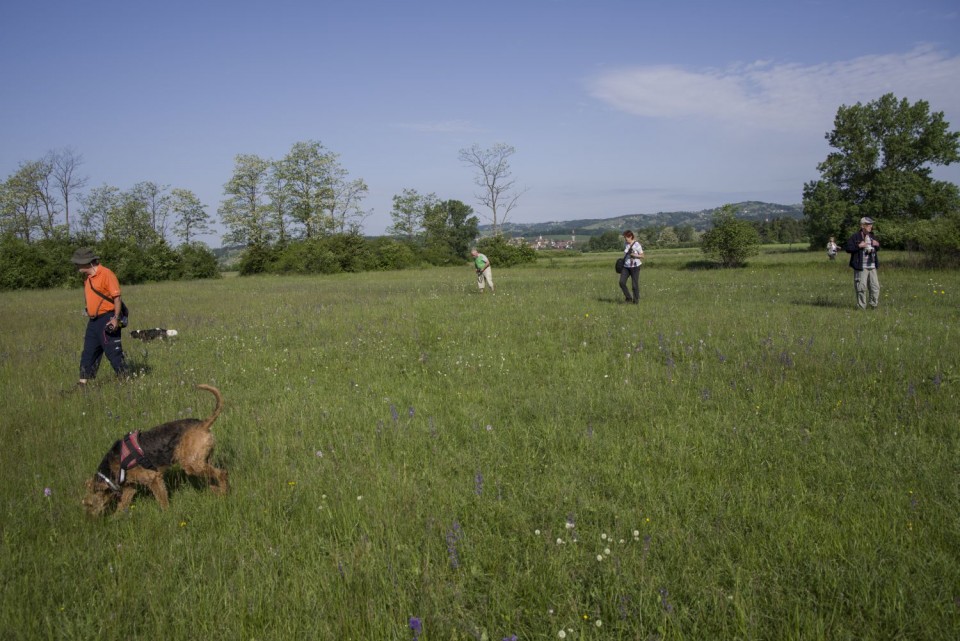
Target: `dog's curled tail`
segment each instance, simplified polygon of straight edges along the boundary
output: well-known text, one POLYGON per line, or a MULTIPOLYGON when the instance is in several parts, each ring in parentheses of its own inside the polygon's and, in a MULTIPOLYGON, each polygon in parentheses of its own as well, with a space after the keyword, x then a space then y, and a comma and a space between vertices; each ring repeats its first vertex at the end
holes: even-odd
POLYGON ((215 387, 204 384, 200 384, 195 387, 208 391, 212 393, 216 399, 216 405, 211 415, 203 421, 203 428, 209 430, 213 423, 219 416, 223 408, 223 399, 219 390, 215 387))

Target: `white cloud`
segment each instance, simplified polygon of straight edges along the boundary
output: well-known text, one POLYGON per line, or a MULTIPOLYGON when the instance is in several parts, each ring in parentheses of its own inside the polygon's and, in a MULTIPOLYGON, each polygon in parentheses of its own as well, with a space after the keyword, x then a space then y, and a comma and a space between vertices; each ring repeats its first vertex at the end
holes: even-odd
POLYGON ((619 110, 639 116, 653 118, 701 118, 784 131, 808 131, 813 127, 822 132, 824 123, 831 124, 838 106, 871 101, 888 92, 911 101, 926 100, 934 111, 944 111, 948 116, 960 117, 960 57, 948 55, 929 46, 920 46, 907 53, 864 56, 850 60, 814 65, 806 65, 763 61, 720 69, 693 70, 674 66, 636 66, 602 73, 587 84, 593 96, 619 110))

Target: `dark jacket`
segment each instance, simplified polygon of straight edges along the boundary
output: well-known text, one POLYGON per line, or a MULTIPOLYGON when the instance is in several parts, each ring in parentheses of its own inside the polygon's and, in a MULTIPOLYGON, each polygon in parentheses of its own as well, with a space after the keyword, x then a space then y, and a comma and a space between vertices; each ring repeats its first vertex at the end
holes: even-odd
MULTIPOLYGON (((878 240, 872 232, 868 234, 861 229, 852 235, 847 241, 844 247, 845 251, 850 254, 849 266, 855 270, 860 271, 863 269, 863 261, 864 253, 858 244, 863 241, 865 236, 869 236, 871 240, 878 240)), ((874 254, 874 265, 879 268, 879 258, 878 253, 880 248, 877 246, 873 248, 874 254)))

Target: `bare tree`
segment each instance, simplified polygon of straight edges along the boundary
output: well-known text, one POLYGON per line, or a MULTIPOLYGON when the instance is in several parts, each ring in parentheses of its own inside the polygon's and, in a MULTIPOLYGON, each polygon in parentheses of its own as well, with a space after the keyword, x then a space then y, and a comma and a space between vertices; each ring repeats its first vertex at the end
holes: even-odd
POLYGON ((499 235, 502 225, 506 223, 507 217, 516 205, 519 198, 527 189, 517 189, 515 180, 512 176, 509 159, 516 151, 513 146, 503 143, 496 143, 491 148, 483 149, 477 144, 459 151, 459 160, 476 170, 475 184, 483 190, 475 196, 481 204, 490 210, 491 214, 485 217, 491 221, 495 235, 499 235))
POLYGON ((88 178, 79 174, 79 168, 83 163, 83 157, 70 147, 50 152, 48 158, 52 168, 52 175, 56 189, 59 191, 63 208, 65 225, 68 235, 70 232, 70 206, 71 196, 87 184, 88 178))

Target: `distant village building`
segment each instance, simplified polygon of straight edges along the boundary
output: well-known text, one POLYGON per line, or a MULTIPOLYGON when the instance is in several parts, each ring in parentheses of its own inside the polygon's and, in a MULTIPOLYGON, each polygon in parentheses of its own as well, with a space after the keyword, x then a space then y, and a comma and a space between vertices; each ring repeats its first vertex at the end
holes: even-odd
POLYGON ((570 240, 561 240, 545 239, 541 234, 531 245, 534 249, 539 250, 544 249, 563 250, 574 249, 575 241, 575 235, 572 235, 570 240))

